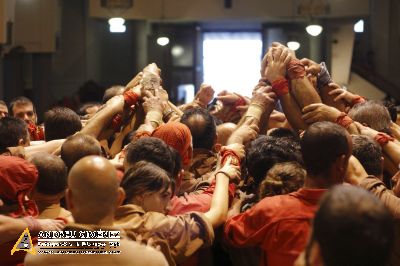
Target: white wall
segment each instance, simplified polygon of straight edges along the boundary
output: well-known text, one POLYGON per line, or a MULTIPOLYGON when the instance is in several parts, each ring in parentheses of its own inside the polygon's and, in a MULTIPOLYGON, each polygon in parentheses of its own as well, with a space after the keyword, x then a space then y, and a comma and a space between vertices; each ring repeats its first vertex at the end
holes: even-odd
POLYGON ((352 73, 350 75, 349 83, 347 86, 348 90, 359 95, 366 97, 370 100, 381 100, 385 98, 386 94, 370 83, 358 75, 359 74, 352 73))
POLYGON ((354 35, 353 24, 346 25, 340 26, 332 34, 331 60, 331 74, 334 81, 340 84, 347 84, 349 80, 350 71, 351 65, 351 60, 353 51, 354 39, 354 35))

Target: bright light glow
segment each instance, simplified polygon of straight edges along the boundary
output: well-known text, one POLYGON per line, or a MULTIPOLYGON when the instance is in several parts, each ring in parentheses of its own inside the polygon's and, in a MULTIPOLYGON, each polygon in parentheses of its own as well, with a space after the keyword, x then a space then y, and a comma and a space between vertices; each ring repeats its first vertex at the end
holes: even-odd
POLYGON ((174 46, 173 46, 171 50, 171 54, 176 57, 177 57, 181 56, 184 52, 184 50, 182 46, 176 45, 174 46))
POLYGON ((355 23, 354 27, 354 31, 358 33, 360 33, 364 32, 364 20, 360 19, 362 20, 360 20, 356 23, 355 23))
POLYGON ((251 96, 252 90, 259 79, 260 63, 262 56, 262 37, 260 33, 239 33, 222 32, 218 33, 204 33, 203 50, 203 63, 204 71, 203 82, 212 85, 216 95, 223 90, 231 92, 236 92, 242 95, 251 96))
POLYGON ((321 33, 323 29, 322 26, 315 24, 311 25, 309 25, 306 27, 306 31, 311 35, 313 36, 317 36, 321 33))
POLYGON ((109 28, 110 32, 115 33, 122 33, 126 31, 126 26, 124 25, 111 25, 109 28))
POLYGON ((296 41, 289 41, 287 44, 288 48, 294 51, 298 50, 300 47, 300 43, 296 41))
POLYGON ((109 18, 108 22, 110 26, 109 27, 110 32, 115 33, 122 33, 126 31, 126 26, 124 25, 125 21, 123 18, 119 17, 109 18))
POLYGON ((167 37, 159 37, 157 40, 157 44, 161 45, 159 46, 164 46, 168 44, 169 42, 169 38, 167 37))

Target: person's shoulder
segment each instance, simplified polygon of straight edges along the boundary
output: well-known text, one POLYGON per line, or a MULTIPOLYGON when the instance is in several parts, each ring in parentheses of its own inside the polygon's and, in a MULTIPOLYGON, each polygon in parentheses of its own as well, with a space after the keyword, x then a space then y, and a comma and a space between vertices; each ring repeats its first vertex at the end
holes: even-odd
POLYGON ((134 241, 129 240, 121 240, 121 254, 125 254, 127 261, 132 262, 132 265, 152 265, 161 266, 168 265, 167 261, 162 253, 154 248, 146 245, 140 244, 134 241))

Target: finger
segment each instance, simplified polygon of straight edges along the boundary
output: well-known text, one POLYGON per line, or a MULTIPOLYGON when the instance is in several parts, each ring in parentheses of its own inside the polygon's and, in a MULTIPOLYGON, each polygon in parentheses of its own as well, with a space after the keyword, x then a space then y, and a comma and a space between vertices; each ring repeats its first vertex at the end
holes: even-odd
POLYGON ((305 106, 302 110, 303 113, 306 113, 311 112, 315 110, 321 106, 321 104, 319 103, 314 103, 316 104, 311 104, 307 106, 305 106))
POLYGON ((276 99, 277 97, 277 96, 274 92, 270 92, 266 94, 269 95, 267 96, 273 99, 276 99))
POLYGON ((278 42, 273 42, 272 45, 272 47, 280 47, 284 46, 284 45, 278 42))
POLYGON ((157 87, 154 91, 154 95, 155 97, 159 97, 159 90, 157 87))
POLYGON ((282 55, 283 50, 282 48, 278 48, 277 50, 276 48, 276 51, 274 55, 275 62, 276 61, 280 61, 281 53, 282 55))
POLYGON ((154 96, 149 90, 145 90, 145 96, 146 96, 150 98, 154 96))
POLYGON ((154 242, 153 238, 150 237, 147 242, 147 245, 153 247, 154 246, 154 242))
POLYGON ((342 89, 341 86, 333 82, 331 83, 329 83, 328 86, 331 87, 342 89))
POLYGON ((237 105, 236 110, 241 111, 246 111, 248 109, 248 105, 241 105, 243 106, 238 106, 237 105))
POLYGON ((245 121, 242 125, 250 126, 255 120, 254 121, 254 117, 252 117, 246 120, 245 121))
POLYGON ((311 65, 310 64, 310 60, 308 58, 304 58, 299 61, 304 65, 307 66, 311 65))
POLYGON ((302 119, 307 123, 310 124, 320 121, 318 113, 309 113, 305 115, 304 114, 304 119, 302 115, 302 119), (308 115, 310 116, 307 116, 308 115))
POLYGON ((273 62, 273 58, 272 53, 273 52, 267 54, 267 62, 271 62, 269 63, 273 62))
POLYGON ((334 89, 328 92, 329 95, 339 94, 343 92, 343 89, 339 88, 335 88, 337 89, 334 89))
POLYGON ((288 49, 283 49, 281 54, 280 57, 280 61, 283 62, 285 61, 288 54, 288 49))
POLYGON ((291 59, 291 55, 292 54, 288 53, 284 61, 284 64, 287 65, 290 61, 292 58, 291 59))
POLYGON ((136 238, 136 242, 139 242, 137 243, 142 244, 143 239, 142 235, 138 235, 136 238))
POLYGON ((259 129, 258 125, 254 124, 253 124, 249 126, 251 127, 250 128, 255 131, 256 135, 259 131, 259 129))
POLYGON ((217 96, 223 96, 227 94, 228 93, 227 90, 224 90, 220 92, 220 94, 219 92, 217 96))
POLYGON ((261 66, 260 73, 262 77, 264 74, 265 68, 266 68, 268 63, 267 58, 269 50, 264 56, 261 63, 261 66))
POLYGON ((345 98, 346 94, 346 92, 344 92, 342 93, 336 97, 334 99, 335 102, 345 98))

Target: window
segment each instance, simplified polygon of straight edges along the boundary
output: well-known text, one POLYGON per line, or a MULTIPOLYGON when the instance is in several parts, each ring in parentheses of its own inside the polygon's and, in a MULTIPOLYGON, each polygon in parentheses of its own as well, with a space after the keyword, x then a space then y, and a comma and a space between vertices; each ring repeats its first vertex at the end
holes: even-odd
POLYGON ((216 94, 223 90, 240 93, 241 95, 250 96, 253 88, 257 84, 260 77, 260 65, 262 57, 262 37, 261 33, 253 32, 208 32, 203 34, 203 61, 204 75, 203 77, 204 83, 211 84, 215 90, 216 94))

